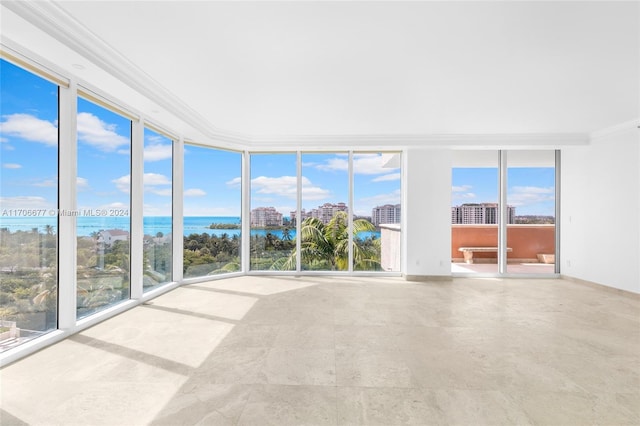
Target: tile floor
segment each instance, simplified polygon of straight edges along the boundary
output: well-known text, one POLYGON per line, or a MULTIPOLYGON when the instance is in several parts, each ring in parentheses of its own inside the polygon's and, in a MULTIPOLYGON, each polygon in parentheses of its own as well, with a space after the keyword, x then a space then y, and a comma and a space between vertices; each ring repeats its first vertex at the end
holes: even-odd
POLYGON ((559 279, 483 279, 457 278, 450 282, 412 283, 399 278, 313 277, 244 277, 184 286, 15 363, 1 370, 1 425, 67 425, 405 425, 409 424, 506 425, 636 425, 640 424, 640 299, 559 279))

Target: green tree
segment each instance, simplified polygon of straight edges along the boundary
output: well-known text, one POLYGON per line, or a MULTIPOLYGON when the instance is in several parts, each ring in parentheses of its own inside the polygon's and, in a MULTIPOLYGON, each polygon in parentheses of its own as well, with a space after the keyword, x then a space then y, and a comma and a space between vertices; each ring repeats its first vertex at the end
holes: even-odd
MULTIPOLYGON (((337 212, 327 224, 316 218, 306 218, 301 225, 301 248, 300 253, 302 261, 312 269, 348 270, 348 216, 346 212, 337 212)), ((355 219, 353 223, 352 236, 352 247, 354 263, 354 269, 361 270, 371 270, 380 269, 380 254, 379 245, 369 243, 357 237, 360 232, 375 232, 375 226, 365 219, 355 219)), ((296 251, 294 248, 289 257, 276 260, 270 268, 274 270, 290 270, 295 269, 296 259, 296 251)))

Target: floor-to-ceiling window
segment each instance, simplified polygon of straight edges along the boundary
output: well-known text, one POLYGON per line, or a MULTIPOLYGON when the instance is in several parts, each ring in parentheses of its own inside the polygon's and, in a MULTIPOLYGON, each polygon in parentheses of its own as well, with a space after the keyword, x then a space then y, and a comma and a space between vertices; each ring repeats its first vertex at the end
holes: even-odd
POLYGON ((401 247, 401 153, 365 152, 301 152, 297 153, 252 153, 250 159, 250 216, 251 226, 250 249, 250 270, 255 271, 264 270, 289 271, 400 271, 401 247))
POLYGON ((1 160, 0 179, 1 206, 0 211, 0 353, 57 328, 58 284, 58 252, 57 248, 58 230, 58 110, 59 86, 3 59, 0 62, 0 109, 2 113, 0 124, 0 156, 1 160))
POLYGON ((144 132, 144 172, 143 183, 144 187, 143 206, 144 217, 143 222, 144 233, 143 244, 143 288, 145 292, 158 286, 172 281, 172 236, 173 228, 172 197, 172 176, 173 140, 158 131, 145 127, 144 132))
POLYGON ((274 270, 279 271, 296 270, 296 231, 295 218, 297 206, 297 162, 295 153, 252 153, 250 157, 250 238, 250 270, 274 270))
POLYGON ((301 269, 316 271, 345 271, 349 269, 349 218, 352 213, 349 206, 349 155, 345 153, 302 153, 302 188, 301 192, 302 202, 302 209, 300 213, 301 227, 301 269))
POLYGON ((353 153, 353 242, 352 246, 353 254, 353 271, 400 271, 401 253, 401 160, 400 153, 353 153))
POLYGON ((131 154, 131 120, 86 99, 79 97, 77 101, 77 176, 76 183, 77 205, 76 225, 77 247, 76 267, 77 277, 77 317, 81 318, 129 298, 130 294, 130 198, 131 154))
POLYGON ((183 258, 183 278, 189 278, 241 271, 241 212, 242 190, 241 186, 242 154, 238 152, 227 151, 186 143, 184 151, 183 227, 184 231, 183 258))

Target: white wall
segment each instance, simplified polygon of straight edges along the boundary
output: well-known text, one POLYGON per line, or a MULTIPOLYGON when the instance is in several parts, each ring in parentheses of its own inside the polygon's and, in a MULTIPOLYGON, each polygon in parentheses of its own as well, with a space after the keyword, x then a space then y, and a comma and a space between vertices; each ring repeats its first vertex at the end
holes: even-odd
POLYGON ((450 248, 451 244, 451 173, 452 155, 450 150, 408 149, 405 156, 405 173, 403 220, 403 229, 405 240, 403 263, 405 276, 451 276, 450 248))
POLYGON ((562 150, 561 223, 561 274, 640 294, 640 132, 634 124, 593 138, 589 147, 567 148, 562 150))

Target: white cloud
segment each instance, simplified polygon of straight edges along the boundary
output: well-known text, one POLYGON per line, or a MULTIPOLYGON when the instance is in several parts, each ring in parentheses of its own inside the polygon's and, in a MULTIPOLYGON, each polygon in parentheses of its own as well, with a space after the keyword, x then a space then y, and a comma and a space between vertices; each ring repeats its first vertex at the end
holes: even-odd
POLYGON ((38 142, 53 147, 57 147, 58 143, 58 134, 57 123, 41 119, 29 114, 12 114, 5 116, 5 121, 0 122, 0 130, 3 134, 17 137, 29 141, 38 142))
POLYGON ((359 199, 355 200, 355 209, 354 213, 357 215, 366 216, 370 216, 372 211, 373 207, 389 204, 395 205, 396 204, 400 204, 401 200, 401 192, 399 188, 389 193, 385 193, 359 199))
POLYGON ((371 182, 375 182, 390 181, 400 180, 402 174, 398 173, 391 173, 393 174, 388 174, 377 177, 371 180, 371 182))
POLYGON ((145 191, 161 196, 172 196, 172 192, 171 188, 165 189, 160 189, 153 187, 149 187, 145 186, 145 191))
POLYGON ((150 162, 163 160, 172 158, 172 144, 163 144, 160 142, 154 142, 149 145, 144 147, 144 161, 150 162))
POLYGON ((236 177, 226 182, 226 185, 233 188, 240 187, 241 185, 241 177, 236 177))
POLYGON ((390 193, 379 194, 369 197, 365 197, 360 199, 356 201, 357 204, 362 203, 368 203, 372 205, 372 207, 388 204, 399 204, 401 200, 401 193, 400 189, 396 189, 390 193))
MULTIPOLYGON (((146 173, 143 175, 144 191, 153 193, 157 195, 166 196, 171 196, 172 192, 171 188, 157 188, 158 186, 171 185, 171 180, 165 175, 154 173, 146 173)), ((125 175, 112 181, 121 192, 130 193, 130 175, 125 175)))
POLYGON ((6 209, 25 209, 48 208, 53 208, 56 206, 52 203, 51 203, 43 197, 35 196, 17 196, 13 197, 0 197, 0 204, 6 209))
POLYGON ((264 176, 260 176, 251 180, 251 189, 259 194, 267 194, 280 196, 289 198, 296 199, 297 195, 297 178, 294 176, 268 177, 264 176))
POLYGON ((161 174, 153 173, 144 173, 143 181, 145 186, 171 185, 171 180, 166 176, 161 174))
POLYGON ((452 186, 452 200, 461 200, 468 201, 472 199, 476 198, 476 194, 468 190, 473 189, 472 185, 461 185, 459 186, 452 186))
POLYGON ((543 202, 555 201, 555 192, 554 187, 517 186, 516 186, 509 189, 507 199, 508 204, 516 207, 535 204, 543 202))
POLYGON ((206 193, 204 190, 196 188, 192 188, 194 189, 189 189, 185 190, 183 195, 186 197, 201 197, 206 195, 206 193))
POLYGON ((476 194, 471 192, 466 192, 468 193, 454 193, 452 197, 453 199, 457 200, 461 199, 468 200, 476 198, 476 194))
POLYGON ((469 191, 472 187, 471 185, 462 185, 460 186, 452 186, 452 192, 465 192, 469 191))
POLYGON ((84 190, 89 189, 89 184, 88 179, 80 177, 77 177, 76 180, 77 189, 80 191, 84 190))
POLYGON ((172 188, 157 188, 161 186, 171 185, 171 180, 166 176, 161 174, 153 173, 145 173, 143 177, 144 189, 145 192, 149 192, 161 196, 172 196, 172 188))
POLYGON ((57 180, 55 179, 49 179, 34 183, 33 186, 40 187, 56 187, 57 185, 57 180))
MULTIPOLYGON (((252 179, 251 183, 252 191, 258 194, 278 196, 296 200, 297 195, 297 178, 293 176, 269 177, 261 176, 256 178, 252 179)), ((331 194, 330 191, 314 185, 309 179, 303 176, 301 179, 302 183, 302 194, 305 200, 319 200, 328 198, 331 194)), ((237 178, 226 183, 235 182, 237 178)))
POLYGON ((331 196, 331 192, 329 190, 313 185, 309 179, 303 176, 302 179, 302 196, 305 201, 314 200, 322 200, 327 198, 331 196))
POLYGON ((18 169, 22 168, 22 165, 14 163, 3 163, 2 166, 3 168, 8 169, 18 169))
POLYGON ((524 186, 516 186, 511 189, 515 193, 538 194, 554 194, 554 187, 544 187, 524 186))
MULTIPOLYGON (((384 167, 388 159, 381 155, 377 154, 355 154, 353 158, 353 169, 355 174, 375 175, 388 174, 392 170, 397 170, 397 168, 384 167)), ((343 155, 339 155, 329 159, 323 164, 316 165, 318 169, 326 171, 348 171, 348 158, 343 155)))
POLYGON ((82 112, 77 114, 77 122, 78 140, 105 152, 113 152, 117 151, 119 147, 130 144, 129 138, 118 134, 116 125, 106 123, 91 113, 82 112))
POLYGON ((154 133, 150 134, 146 132, 148 131, 144 132, 147 133, 146 140, 152 144, 159 144, 168 141, 168 138, 167 138, 156 133, 152 131, 154 133))
POLYGON ((130 193, 130 175, 128 175, 112 180, 112 181, 116 186, 119 191, 126 193, 130 193))

